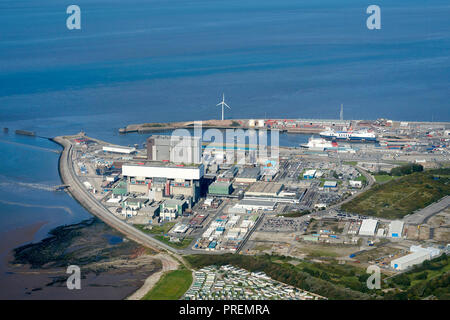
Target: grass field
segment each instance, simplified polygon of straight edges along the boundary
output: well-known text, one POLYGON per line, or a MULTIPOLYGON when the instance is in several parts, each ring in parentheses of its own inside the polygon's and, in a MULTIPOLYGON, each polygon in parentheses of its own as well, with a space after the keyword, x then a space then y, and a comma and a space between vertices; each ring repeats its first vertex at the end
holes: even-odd
POLYGON ((374 177, 376 181, 376 182, 381 183, 389 181, 393 179, 395 177, 388 175, 374 175, 374 177))
POLYGON ((145 229, 146 225, 141 225, 139 224, 133 226, 146 233, 153 234, 166 234, 175 224, 175 222, 167 222, 160 226, 154 225, 156 226, 152 226, 152 229, 145 229))
POLYGON ((192 271, 185 269, 181 269, 177 270, 171 271, 161 277, 161 278, 155 285, 143 298, 143 300, 177 300, 181 298, 184 293, 188 290, 192 282, 192 271))
POLYGON ((450 169, 433 170, 413 173, 390 181, 384 184, 377 184, 351 201, 342 205, 342 210, 361 214, 387 218, 400 218, 417 210, 425 207, 445 196, 450 194, 450 169), (435 179, 438 175, 439 179, 435 179))
POLYGON ((164 237, 163 235, 155 235, 154 238, 174 248, 182 249, 188 247, 190 243, 191 243, 193 239, 191 238, 186 238, 184 239, 180 242, 170 242, 168 237, 164 237))
POLYGON ((146 225, 134 225, 136 228, 146 233, 153 235, 155 239, 156 239, 174 248, 181 249, 183 249, 189 246, 193 239, 191 238, 186 238, 184 239, 180 242, 170 242, 168 237, 163 236, 175 225, 175 222, 167 222, 160 226, 153 226, 152 229, 145 229, 146 225))

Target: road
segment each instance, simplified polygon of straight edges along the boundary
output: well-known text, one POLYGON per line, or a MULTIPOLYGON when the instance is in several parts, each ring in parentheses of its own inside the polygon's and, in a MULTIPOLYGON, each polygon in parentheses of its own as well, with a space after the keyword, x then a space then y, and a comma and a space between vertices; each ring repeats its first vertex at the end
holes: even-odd
MULTIPOLYGON (((328 207, 326 211, 323 211, 321 215, 323 215, 334 209, 338 208, 342 205, 352 200, 366 190, 370 189, 375 182, 375 178, 362 168, 358 166, 355 166, 358 171, 363 175, 365 176, 368 182, 368 184, 362 189, 358 192, 354 194, 342 201, 329 207, 328 207)), ((320 215, 321 211, 318 211, 319 215, 320 215)))
POLYGON ((439 200, 424 208, 419 210, 412 214, 408 215, 403 218, 404 222, 408 224, 419 225, 423 223, 426 223, 429 218, 434 215, 444 210, 450 206, 450 196, 446 196, 439 200))

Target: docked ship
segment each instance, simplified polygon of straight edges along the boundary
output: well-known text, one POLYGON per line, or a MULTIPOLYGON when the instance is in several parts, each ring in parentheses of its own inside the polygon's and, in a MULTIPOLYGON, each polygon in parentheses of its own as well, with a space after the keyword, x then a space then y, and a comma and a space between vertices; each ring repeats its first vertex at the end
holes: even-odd
POLYGON ((367 130, 359 130, 355 131, 351 130, 339 131, 335 131, 329 128, 326 130, 320 133, 320 137, 331 140, 342 140, 352 142, 376 142, 377 138, 374 133, 367 130))
POLYGON ((299 145, 302 147, 312 151, 324 151, 328 149, 336 148, 337 147, 337 143, 335 142, 331 142, 323 138, 320 138, 310 137, 307 144, 305 144, 299 145))

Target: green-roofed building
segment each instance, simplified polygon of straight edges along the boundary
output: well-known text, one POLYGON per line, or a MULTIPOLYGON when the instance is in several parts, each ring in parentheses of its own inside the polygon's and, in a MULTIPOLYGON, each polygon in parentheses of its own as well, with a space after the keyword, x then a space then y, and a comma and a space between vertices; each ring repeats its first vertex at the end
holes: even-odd
POLYGON ((113 195, 118 196, 123 196, 128 193, 127 188, 127 183, 123 181, 121 181, 112 191, 113 195))

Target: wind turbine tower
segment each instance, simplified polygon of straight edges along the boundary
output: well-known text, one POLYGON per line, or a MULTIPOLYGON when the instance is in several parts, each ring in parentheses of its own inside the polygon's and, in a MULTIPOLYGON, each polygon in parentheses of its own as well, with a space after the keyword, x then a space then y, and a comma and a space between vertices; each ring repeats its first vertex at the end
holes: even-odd
POLYGON ((343 104, 341 104, 340 115, 340 120, 343 121, 343 104))
POLYGON ((223 100, 215 106, 221 106, 222 108, 222 120, 224 120, 224 108, 225 106, 230 109, 231 109, 225 102, 224 93, 223 96, 223 100))

